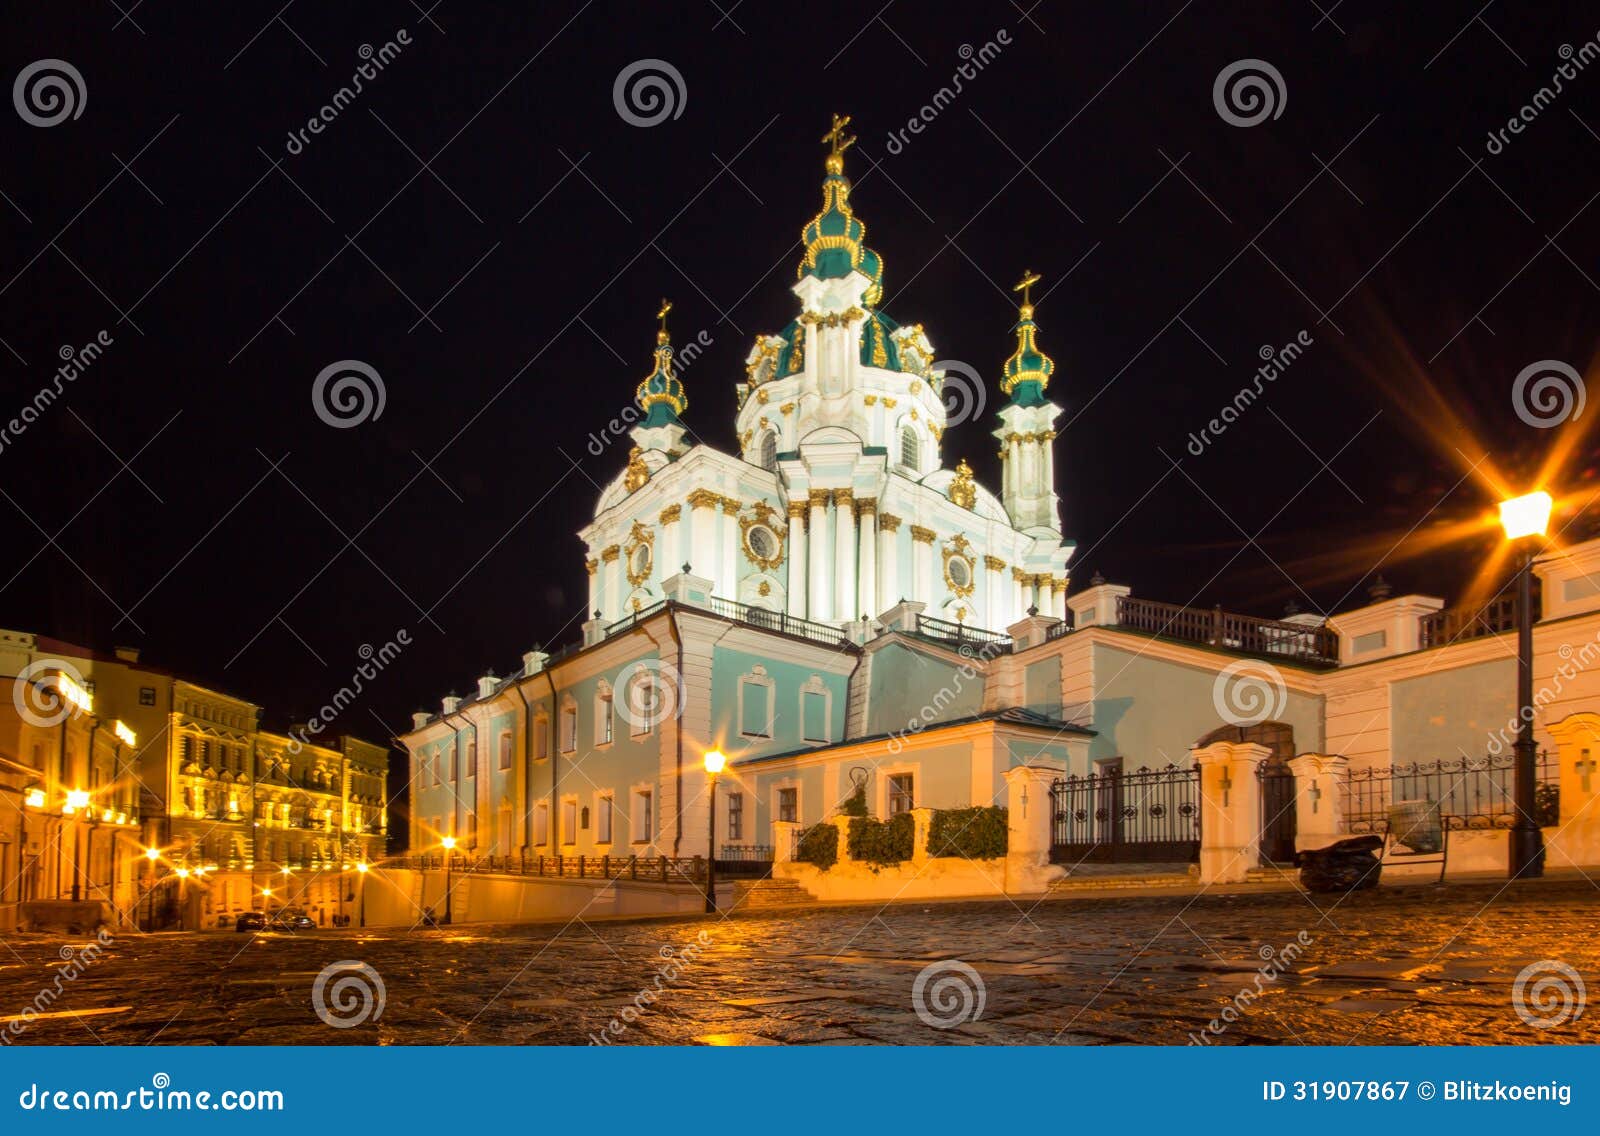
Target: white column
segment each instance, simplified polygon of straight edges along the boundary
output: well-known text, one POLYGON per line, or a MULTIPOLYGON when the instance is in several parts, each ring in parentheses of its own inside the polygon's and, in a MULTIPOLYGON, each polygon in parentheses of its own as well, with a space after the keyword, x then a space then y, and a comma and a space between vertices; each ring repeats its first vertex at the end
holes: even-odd
POLYGON ((1012 582, 1013 604, 1017 619, 1022 618, 1027 613, 1028 604, 1026 582, 1026 575, 1020 567, 1012 566, 1012 582))
POLYGON ((687 560, 687 545, 683 538, 682 505, 672 505, 662 510, 658 519, 663 531, 657 558, 656 575, 663 580, 679 572, 683 563, 687 560))
POLYGON ((807 616, 807 514, 808 510, 805 502, 796 500, 788 503, 788 558, 787 608, 788 614, 802 618, 807 616))
POLYGON ((621 587, 623 579, 619 545, 610 545, 602 553, 600 600, 589 614, 593 615, 593 610, 601 611, 603 619, 614 620, 622 616, 623 593, 621 587))
POLYGON ((740 543, 737 516, 741 503, 731 498, 722 498, 721 503, 721 518, 718 525, 719 580, 720 588, 712 593, 736 601, 739 595, 738 566, 740 543))
POLYGON ((679 564, 671 570, 677 572, 685 561, 689 563, 694 574, 712 579, 713 594, 715 594, 718 566, 715 555, 717 520, 716 512, 717 496, 703 489, 691 493, 688 499, 689 514, 684 534, 684 554, 679 564))
POLYGON ((1053 601, 1051 614, 1064 622, 1067 617, 1066 597, 1067 593, 1067 580, 1063 578, 1058 578, 1053 581, 1052 590, 1053 601))
POLYGON ((856 526, 852 492, 847 487, 833 491, 835 527, 834 602, 834 619, 842 621, 855 620, 859 614, 855 609, 856 587, 856 526))
POLYGON ((883 608, 876 606, 878 598, 877 577, 877 500, 865 497, 858 504, 859 572, 855 615, 876 616, 883 608))
POLYGON ((585 564, 588 583, 588 605, 584 613, 586 618, 600 605, 600 585, 599 572, 600 562, 596 559, 588 559, 585 564))
POLYGON ((899 580, 897 531, 900 523, 899 518, 885 513, 877 519, 878 560, 877 569, 877 598, 876 609, 869 614, 876 616, 886 611, 899 601, 899 580))
POLYGON ((1003 628, 1015 621, 1015 615, 1006 607, 1003 571, 1005 563, 992 555, 985 555, 982 559, 984 607, 982 627, 996 629, 1003 628))
POLYGON ((934 606, 933 569, 933 543, 936 534, 931 530, 915 525, 911 527, 913 564, 912 599, 934 606))
POLYGON ((831 617, 831 595, 827 569, 826 509, 830 494, 828 490, 814 489, 809 492, 810 524, 809 548, 808 619, 825 620, 831 617))

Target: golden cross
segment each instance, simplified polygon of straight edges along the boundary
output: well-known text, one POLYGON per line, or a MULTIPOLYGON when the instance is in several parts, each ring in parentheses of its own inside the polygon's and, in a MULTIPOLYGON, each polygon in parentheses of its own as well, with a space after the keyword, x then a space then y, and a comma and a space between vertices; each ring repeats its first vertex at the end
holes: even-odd
POLYGON ((666 318, 673 306, 669 300, 663 298, 657 317, 660 322, 660 331, 666 331, 666 318))
POLYGON ((1023 293, 1023 304, 1031 307, 1031 286, 1041 280, 1041 275, 1025 269, 1022 279, 1012 288, 1014 292, 1019 291, 1023 293))
POLYGON ((855 143, 856 139, 854 135, 846 135, 844 131, 851 121, 851 116, 844 116, 834 113, 832 117, 832 128, 820 140, 830 144, 830 154, 839 155, 855 143))

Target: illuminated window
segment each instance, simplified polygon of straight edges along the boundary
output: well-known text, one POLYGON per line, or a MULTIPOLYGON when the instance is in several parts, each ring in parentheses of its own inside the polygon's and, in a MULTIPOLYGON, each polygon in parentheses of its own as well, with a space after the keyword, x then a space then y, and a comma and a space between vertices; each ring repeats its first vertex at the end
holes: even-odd
POLYGON ((597 808, 597 831, 596 838, 598 844, 610 844, 613 838, 614 802, 610 795, 598 797, 597 808))
POLYGON ((900 465, 914 472, 920 468, 920 445, 918 437, 913 427, 907 426, 902 429, 900 440, 900 465))
POLYGON ((503 771, 510 770, 512 765, 513 738, 510 731, 503 731, 499 738, 499 769, 503 771))
POLYGON ((742 793, 735 792, 728 795, 727 810, 727 838, 731 841, 741 841, 744 837, 744 797, 742 793))
POLYGON ((563 753, 570 753, 575 752, 577 739, 577 709, 575 704, 570 702, 561 709, 560 748, 563 753))
POLYGON ((779 821, 794 822, 798 821, 798 789, 793 787, 777 789, 777 812, 779 821))
POLYGON ((891 775, 888 779, 889 805, 888 813, 892 816, 911 811, 914 806, 914 778, 911 773, 891 775))

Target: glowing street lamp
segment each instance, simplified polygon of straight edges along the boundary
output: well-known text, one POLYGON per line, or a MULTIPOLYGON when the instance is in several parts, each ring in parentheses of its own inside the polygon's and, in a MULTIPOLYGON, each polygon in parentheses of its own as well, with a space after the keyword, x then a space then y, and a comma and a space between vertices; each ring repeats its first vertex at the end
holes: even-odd
POLYGON ((145 859, 151 862, 157 862, 161 857, 161 851, 157 848, 152 847, 144 850, 144 855, 145 859))
POLYGON ((716 781, 726 766, 726 756, 718 750, 710 750, 703 755, 703 764, 708 777, 709 802, 708 825, 707 872, 705 908, 706 913, 716 913, 715 850, 716 781))
POLYGON ((63 811, 67 813, 73 813, 81 809, 87 808, 90 802, 90 795, 87 790, 75 789, 67 792, 65 805, 63 811))
POLYGON ((453 853, 457 843, 456 838, 452 835, 447 835, 440 840, 445 853, 446 884, 444 924, 448 925, 452 923, 453 910, 452 899, 452 885, 453 853))
POLYGON ((1514 545, 1521 541, 1521 557, 1517 576, 1516 609, 1518 652, 1517 691, 1518 729, 1514 745, 1513 796, 1516 816, 1511 835, 1511 852, 1508 868, 1510 879, 1539 877, 1543 875, 1544 859, 1541 830, 1535 815, 1536 750, 1533 735, 1532 565, 1537 547, 1543 541, 1552 509, 1552 497, 1542 490, 1500 502, 1500 518, 1507 540, 1514 545))

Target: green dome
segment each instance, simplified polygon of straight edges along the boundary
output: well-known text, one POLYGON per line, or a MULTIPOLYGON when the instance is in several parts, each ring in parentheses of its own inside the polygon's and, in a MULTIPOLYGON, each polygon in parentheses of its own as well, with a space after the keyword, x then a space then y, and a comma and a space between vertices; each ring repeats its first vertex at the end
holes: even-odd
POLYGON ((800 240, 806 251, 797 271, 797 279, 808 274, 823 279, 841 278, 862 266, 865 225, 854 216, 849 199, 850 184, 843 174, 843 160, 839 155, 830 155, 827 161, 827 175, 824 181, 822 210, 803 228, 800 240))
POLYGON ((1020 318, 1016 328, 1017 344, 1015 352, 1006 360, 1000 385, 1002 392, 1008 394, 1014 404, 1021 406, 1041 405, 1046 401, 1044 394, 1054 370, 1054 361, 1039 349, 1036 342, 1037 326, 1033 320, 1033 305, 1024 302, 1019 311, 1020 318))
POLYGON ((639 385, 636 392, 636 401, 645 414, 642 426, 653 427, 677 423, 689 404, 683 384, 673 373, 672 362, 673 352, 667 331, 663 328, 658 332, 654 358, 654 369, 639 385))

